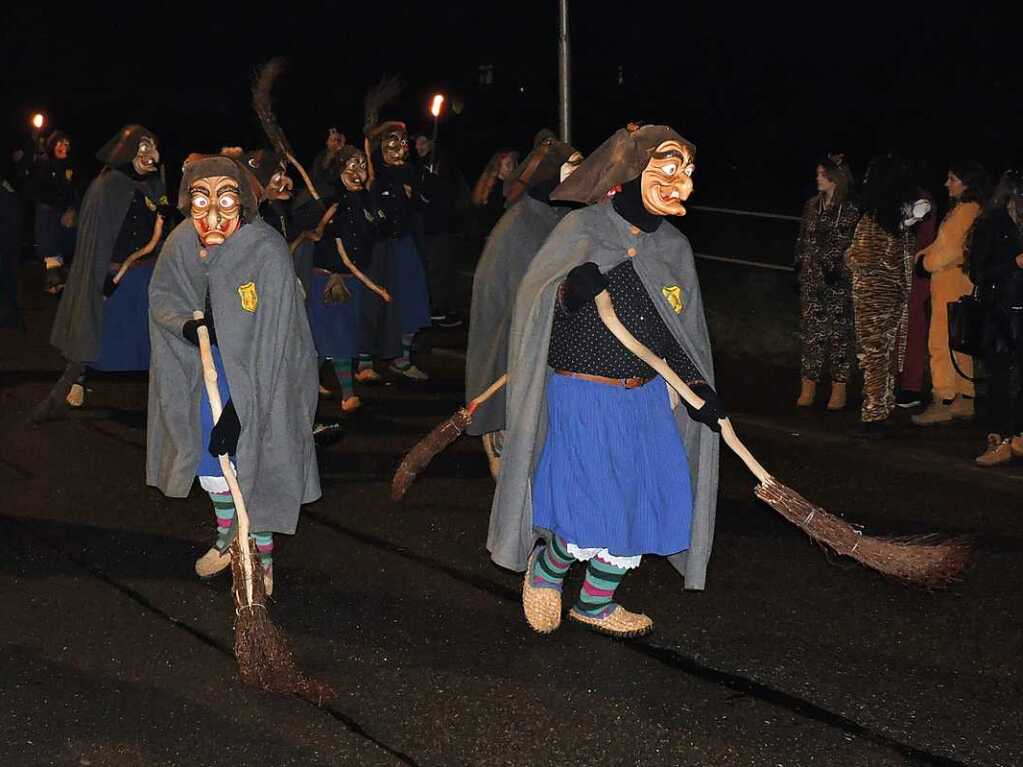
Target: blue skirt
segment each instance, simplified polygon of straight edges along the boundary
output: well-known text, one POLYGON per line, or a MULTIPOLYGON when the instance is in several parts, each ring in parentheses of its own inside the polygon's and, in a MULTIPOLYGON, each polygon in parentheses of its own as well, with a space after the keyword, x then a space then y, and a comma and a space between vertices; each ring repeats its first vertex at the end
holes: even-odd
POLYGON ((411 235, 407 235, 391 243, 394 262, 392 300, 398 304, 402 334, 413 333, 424 327, 430 326, 430 305, 426 277, 422 260, 411 235))
POLYGON ((99 358, 89 366, 96 370, 108 372, 148 370, 150 363, 149 312, 148 289, 156 261, 149 261, 126 272, 113 294, 105 299, 103 306, 103 326, 99 358))
POLYGON ((582 548, 605 548, 616 557, 648 554, 671 555, 690 548, 692 497, 689 465, 664 381, 660 378, 633 389, 572 378, 551 373, 547 385, 548 432, 540 460, 532 479, 533 525, 551 531, 582 548))
POLYGON ((351 358, 357 356, 359 352, 361 305, 365 285, 352 275, 344 275, 344 283, 352 295, 345 303, 327 305, 323 300, 323 290, 331 273, 317 268, 312 274, 310 294, 307 298, 307 310, 314 343, 320 358, 351 358))

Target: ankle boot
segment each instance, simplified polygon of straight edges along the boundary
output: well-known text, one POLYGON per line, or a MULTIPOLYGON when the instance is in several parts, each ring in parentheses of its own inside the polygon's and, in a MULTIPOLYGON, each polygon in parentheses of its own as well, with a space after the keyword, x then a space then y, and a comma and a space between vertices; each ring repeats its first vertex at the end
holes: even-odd
POLYGON ((816 382, 805 378, 801 380, 801 391, 798 399, 796 403, 798 407, 809 407, 814 403, 816 390, 816 382))
POLYGON ((847 402, 847 397, 846 390, 848 385, 844 382, 833 381, 830 397, 826 408, 831 411, 835 411, 845 409, 847 402))

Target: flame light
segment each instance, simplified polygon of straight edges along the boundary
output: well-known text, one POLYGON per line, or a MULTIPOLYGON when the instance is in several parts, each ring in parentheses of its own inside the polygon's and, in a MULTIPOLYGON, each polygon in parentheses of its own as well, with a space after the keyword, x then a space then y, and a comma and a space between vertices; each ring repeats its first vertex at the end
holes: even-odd
POLYGON ((444 100, 444 96, 440 94, 437 94, 433 97, 430 111, 435 118, 439 117, 444 100))
POLYGON ((31 118, 31 125, 37 130, 41 130, 45 122, 45 116, 41 113, 34 113, 31 118))

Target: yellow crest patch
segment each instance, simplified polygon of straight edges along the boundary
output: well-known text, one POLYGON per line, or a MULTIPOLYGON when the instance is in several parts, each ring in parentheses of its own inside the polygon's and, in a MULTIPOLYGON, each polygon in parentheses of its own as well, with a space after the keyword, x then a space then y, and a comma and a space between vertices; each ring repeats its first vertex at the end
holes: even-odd
POLYGON ((258 303, 258 295, 254 281, 239 285, 238 290, 241 302, 241 307, 244 311, 255 313, 258 303))
POLYGON ((73 169, 69 168, 65 170, 65 177, 67 181, 71 181, 73 178, 73 169))
POLYGON ((149 210, 155 212, 157 209, 157 204, 147 196, 145 198, 145 202, 149 210))
POLYGON ((678 314, 682 312, 684 307, 684 303, 682 291, 680 287, 676 285, 662 287, 662 292, 675 313, 678 314))

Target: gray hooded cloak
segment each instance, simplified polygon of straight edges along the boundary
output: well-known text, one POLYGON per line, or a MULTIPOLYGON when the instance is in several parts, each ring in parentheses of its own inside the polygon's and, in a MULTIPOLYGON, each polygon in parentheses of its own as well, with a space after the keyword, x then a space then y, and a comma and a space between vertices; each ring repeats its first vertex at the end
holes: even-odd
MULTIPOLYGON (((572 268, 591 260, 605 273, 628 257, 625 251, 635 247, 634 267, 672 334, 709 383, 713 384, 713 363, 698 281, 689 241, 666 221, 652 233, 632 234, 628 222, 616 213, 611 204, 599 204, 568 214, 546 241, 527 272, 516 299, 509 343, 506 431, 501 467, 491 513, 487 545, 495 564, 521 572, 538 537, 549 537, 550 532, 534 528, 532 518, 532 477, 545 442, 547 425, 546 384, 551 371, 546 363, 558 286, 572 268), (677 314, 666 296, 677 287, 681 290, 682 308, 677 314)), ((717 494, 719 436, 688 416, 684 406, 675 409, 676 421, 687 452, 694 496, 690 550, 668 558, 685 579, 685 589, 703 590, 712 545, 717 494)))
POLYGON ((165 187, 158 173, 149 174, 144 180, 138 181, 119 171, 106 169, 89 185, 80 210, 74 257, 66 284, 55 317, 50 336, 51 343, 61 351, 65 359, 84 363, 93 362, 99 358, 103 327, 103 288, 110 266, 115 244, 136 190, 140 190, 155 206, 167 203, 165 187))
POLYGON ((243 225, 220 246, 209 247, 205 263, 199 257, 200 241, 190 219, 177 226, 165 244, 150 284, 150 329, 152 352, 150 373, 147 448, 147 482, 172 497, 188 496, 201 455, 200 398, 203 382, 199 350, 182 336, 182 328, 196 310, 204 308, 207 289, 231 395, 242 428, 235 457, 239 482, 254 530, 294 534, 301 504, 314 501, 321 495, 312 430, 318 399, 317 359, 299 286, 285 240, 261 219, 243 225))
MULTIPOLYGON (((569 211, 568 207, 545 204, 528 195, 505 212, 490 234, 474 274, 467 352, 465 386, 467 400, 475 398, 507 371, 508 339, 517 290, 534 257, 555 227, 569 211)), ((505 425, 505 390, 501 389, 476 410, 466 432, 478 436, 503 429, 505 425)))

